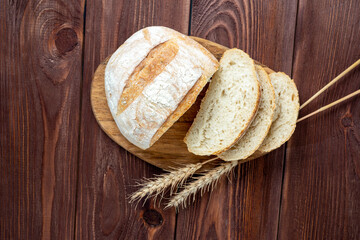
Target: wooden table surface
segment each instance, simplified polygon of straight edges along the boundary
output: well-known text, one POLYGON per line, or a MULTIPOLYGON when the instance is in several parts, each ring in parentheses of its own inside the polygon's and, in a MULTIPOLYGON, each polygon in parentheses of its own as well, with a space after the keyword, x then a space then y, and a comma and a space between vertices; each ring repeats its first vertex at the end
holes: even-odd
MULTIPOLYGON (((228 239, 360 239, 360 97, 355 98, 298 124, 295 134, 286 145, 264 157, 237 167, 234 174, 221 180, 214 191, 196 199, 195 203, 177 213, 172 209, 164 211, 150 202, 137 208, 128 203, 127 195, 135 190, 134 184, 142 177, 150 177, 163 172, 133 156, 110 140, 96 123, 90 104, 90 84, 97 65, 138 29, 153 25, 169 26, 183 33, 208 39, 230 47, 237 47, 246 51, 255 59, 278 71, 283 71, 295 79, 303 102, 360 57, 360 0, 183 0, 102 0, 30 0, 26 1, 0 0, 0 204, 0 239, 228 239)), ((360 88, 360 70, 355 70, 299 113, 300 117, 360 88)))

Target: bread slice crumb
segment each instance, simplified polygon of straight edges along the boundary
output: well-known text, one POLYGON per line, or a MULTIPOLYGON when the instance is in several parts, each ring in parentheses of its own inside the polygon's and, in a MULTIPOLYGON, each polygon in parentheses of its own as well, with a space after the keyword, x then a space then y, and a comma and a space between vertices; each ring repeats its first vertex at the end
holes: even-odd
POLYGON ((261 96, 260 101, 259 108, 256 115, 254 120, 251 125, 247 130, 243 137, 242 137, 228 150, 224 152, 219 155, 220 158, 226 161, 240 160, 245 159, 254 153, 260 146, 267 135, 271 126, 274 114, 275 108, 275 93, 269 77, 265 70, 260 66, 256 65, 256 70, 261 89, 261 96))
POLYGON ((189 151, 198 155, 210 155, 219 154, 230 148, 245 132, 250 125, 258 109, 260 97, 260 85, 257 79, 254 62, 246 53, 238 49, 231 49, 226 51, 220 61, 220 65, 219 69, 214 75, 205 96, 202 101, 199 111, 184 140, 187 145, 189 151))

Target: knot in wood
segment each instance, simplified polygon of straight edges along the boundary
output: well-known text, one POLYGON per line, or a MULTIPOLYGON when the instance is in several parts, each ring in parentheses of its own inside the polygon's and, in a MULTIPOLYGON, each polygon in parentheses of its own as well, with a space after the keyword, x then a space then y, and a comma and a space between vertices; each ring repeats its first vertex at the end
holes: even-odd
POLYGON ((145 210, 145 212, 143 214, 143 218, 146 223, 151 227, 156 227, 162 224, 163 222, 163 218, 161 214, 157 211, 153 209, 148 209, 150 210, 145 210))
POLYGON ((72 51, 78 44, 78 38, 76 32, 71 28, 64 28, 62 29, 56 33, 55 45, 60 54, 65 54, 68 52, 72 51))
POLYGON ((352 115, 348 113, 349 114, 344 115, 341 119, 341 125, 345 128, 353 127, 354 125, 352 117, 352 115))

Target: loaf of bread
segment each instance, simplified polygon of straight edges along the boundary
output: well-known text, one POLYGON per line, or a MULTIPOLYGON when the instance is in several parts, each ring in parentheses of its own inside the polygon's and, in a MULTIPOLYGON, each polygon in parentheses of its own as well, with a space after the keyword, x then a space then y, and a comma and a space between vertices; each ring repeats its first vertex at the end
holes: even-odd
POLYGON ((228 150, 224 152, 219 155, 220 158, 226 161, 239 160, 246 159, 256 151, 262 143, 264 139, 267 135, 271 126, 275 108, 275 95, 274 90, 271 83, 268 75, 265 71, 261 66, 256 65, 256 70, 259 81, 261 88, 261 96, 260 101, 259 108, 256 115, 254 120, 249 127, 243 137, 242 137, 228 150))
POLYGON ((120 46, 108 61, 105 72, 105 91, 108 104, 112 115, 122 135, 139 148, 146 149, 159 139, 163 133, 189 109, 202 89, 217 69, 219 63, 210 52, 189 37, 166 27, 153 26, 143 29, 135 33, 120 46))
POLYGON ((198 155, 208 155, 219 154, 230 148, 245 132, 253 120, 259 105, 260 93, 260 86, 257 79, 254 62, 247 54, 238 49, 232 49, 225 52, 220 61, 220 65, 219 69, 214 75, 204 98, 203 99, 198 113, 184 140, 187 145, 189 151, 198 155))
POLYGON ((276 108, 272 124, 270 130, 268 134, 261 145, 255 153, 246 160, 251 160, 259 157, 264 155, 269 152, 279 147, 289 140, 295 130, 299 109, 299 98, 298 91, 294 82, 291 78, 284 73, 280 72, 276 73, 273 73, 269 75, 272 84, 274 88, 276 101, 275 99, 276 108))

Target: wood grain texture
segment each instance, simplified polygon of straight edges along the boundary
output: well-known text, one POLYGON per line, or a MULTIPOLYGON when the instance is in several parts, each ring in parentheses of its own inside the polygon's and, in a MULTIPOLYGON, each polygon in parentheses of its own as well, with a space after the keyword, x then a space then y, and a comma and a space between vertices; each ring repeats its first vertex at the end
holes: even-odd
POLYGON ((0 157, 0 239, 71 239, 74 235, 76 192, 80 103, 81 63, 84 1, 34 1, 1 1, 0 16, 0 43, 1 47, 0 54, 0 157))
MULTIPOLYGON (((137 208, 127 203, 126 195, 135 190, 134 183, 143 177, 150 177, 163 171, 142 161, 118 146, 100 129, 93 115, 90 104, 90 87, 93 73, 98 65, 135 31, 148 25, 165 25, 188 35, 190 0, 180 1, 153 0, 119 1, 104 0, 86 1, 86 15, 84 17, 85 1, 37 0, 21 1, 0 1, 0 235, 0 239, 132 239, 276 239, 359 239, 360 193, 360 115, 360 106, 358 97, 299 124, 288 146, 284 165, 284 147, 263 158, 243 164, 235 170, 229 181, 225 178, 220 181, 213 193, 198 197, 193 205, 179 212, 177 221, 174 210, 163 211, 150 201, 137 208), (284 185, 281 196, 283 166, 285 167, 284 185), (84 33, 86 39, 84 55, 82 55, 84 33), (278 228, 280 203, 280 223, 278 228)), ((331 79, 360 57, 360 14, 360 1, 299 0, 299 10, 297 14, 297 0, 192 0, 191 34, 217 42, 230 47, 240 47, 256 59, 277 71, 292 73, 299 89, 302 103, 331 79), (295 19, 297 15, 297 26, 295 38, 295 19)), ((360 71, 355 70, 302 111, 300 117, 359 88, 360 71)))
POLYGON ((105 238, 114 239, 170 239, 174 237, 175 221, 175 210, 165 211, 151 203, 147 203, 142 207, 129 204, 127 196, 135 190, 134 183, 144 177, 152 177, 156 173, 162 172, 158 169, 137 158, 120 147, 103 132, 97 123, 91 110, 90 97, 90 90, 93 73, 102 60, 115 51, 128 37, 141 28, 152 25, 161 25, 173 28, 187 34, 189 14, 190 1, 170 1, 166 0, 156 1, 123 1, 87 1, 84 53, 83 93, 80 145, 78 196, 76 223, 76 239, 85 239, 105 238))
MULTIPOLYGON (((182 239, 275 239, 277 235, 278 220, 284 156, 284 149, 283 147, 262 158, 243 164, 235 169, 235 175, 230 176, 230 180, 223 178, 212 193, 197 198, 196 203, 178 213, 176 238, 182 239)), ((245 1, 210 1, 194 0, 192 10, 191 35, 198 36, 231 47, 238 47, 250 54, 250 56, 277 71, 282 71, 291 75, 291 68, 293 49, 294 32, 297 1, 259 1, 255 0, 245 1)))
MULTIPOLYGON (((288 145, 281 210, 279 239, 360 239, 360 114, 360 98, 356 97, 329 110, 319 114, 298 124, 297 129, 288 145)), ((295 79, 303 100, 307 99, 328 82, 357 60, 360 56, 360 2, 352 0, 348 1, 314 1, 300 0, 296 34, 295 57, 293 65, 295 79)), ((360 88, 360 72, 358 68, 351 73, 302 110, 300 116, 305 115, 360 88)))
MULTIPOLYGON (((168 170, 185 166, 187 164, 197 163, 205 161, 217 156, 198 156, 189 152, 185 143, 184 138, 191 125, 194 118, 200 107, 200 103, 206 89, 204 89, 192 107, 152 146, 146 150, 142 150, 128 141, 120 132, 114 120, 108 107, 105 91, 105 86, 104 82, 106 65, 109 58, 108 57, 98 66, 94 74, 91 86, 91 104, 94 115, 98 123, 104 132, 114 141, 128 151, 143 160, 157 167, 168 170)), ((205 39, 195 38, 195 39, 219 59, 228 48, 205 39)), ((269 68, 264 66, 266 71, 270 73, 274 72, 269 68)), ((213 163, 203 167, 202 170, 208 167, 213 168, 213 163)))

